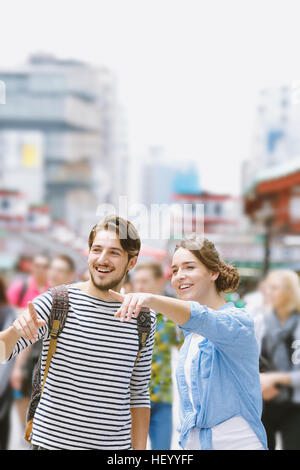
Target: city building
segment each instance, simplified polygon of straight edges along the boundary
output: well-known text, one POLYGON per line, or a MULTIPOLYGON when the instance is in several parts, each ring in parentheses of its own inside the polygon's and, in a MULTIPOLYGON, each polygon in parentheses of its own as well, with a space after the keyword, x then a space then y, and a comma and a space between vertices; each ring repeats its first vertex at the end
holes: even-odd
POLYGON ((120 155, 117 100, 115 80, 112 73, 104 68, 96 68, 77 60, 62 60, 50 55, 38 54, 32 56, 26 65, 12 70, 0 70, 0 78, 6 85, 6 104, 0 107, 0 186, 5 189, 21 191, 27 195, 30 204, 49 205, 53 219, 62 219, 85 235, 92 223, 96 222, 96 213, 98 205, 104 202, 110 202, 120 190, 120 175, 116 174, 118 170, 118 159, 125 159, 125 149, 120 155))
POLYGON ((300 141, 299 133, 300 117, 300 105, 293 101, 293 88, 286 86, 262 90, 257 113, 253 144, 250 158, 245 163, 243 169, 243 184, 242 188, 245 212, 252 223, 252 231, 258 233, 257 238, 262 246, 262 258, 264 266, 264 272, 273 267, 288 267, 293 269, 300 270, 300 211, 300 141))

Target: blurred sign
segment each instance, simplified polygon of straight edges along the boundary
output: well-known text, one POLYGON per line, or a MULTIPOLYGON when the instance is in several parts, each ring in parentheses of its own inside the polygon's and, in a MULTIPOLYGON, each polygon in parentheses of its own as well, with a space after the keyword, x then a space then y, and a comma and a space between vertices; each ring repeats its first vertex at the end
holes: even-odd
POLYGON ((24 144, 22 150, 22 157, 21 155, 22 160, 22 164, 24 167, 31 168, 35 168, 39 166, 39 155, 37 147, 34 145, 28 144, 24 144))

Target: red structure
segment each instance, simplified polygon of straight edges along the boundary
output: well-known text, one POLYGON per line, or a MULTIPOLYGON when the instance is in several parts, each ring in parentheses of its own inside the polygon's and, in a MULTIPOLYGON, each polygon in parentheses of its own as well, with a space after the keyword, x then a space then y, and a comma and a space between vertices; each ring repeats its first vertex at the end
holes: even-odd
POLYGON ((267 173, 265 178, 257 182, 252 190, 246 194, 244 198, 245 210, 248 215, 254 220, 259 214, 259 213, 267 203, 271 209, 272 217, 272 227, 278 232, 283 233, 300 234, 300 169, 296 168, 287 173, 282 170, 279 166, 275 174, 268 176, 267 173))

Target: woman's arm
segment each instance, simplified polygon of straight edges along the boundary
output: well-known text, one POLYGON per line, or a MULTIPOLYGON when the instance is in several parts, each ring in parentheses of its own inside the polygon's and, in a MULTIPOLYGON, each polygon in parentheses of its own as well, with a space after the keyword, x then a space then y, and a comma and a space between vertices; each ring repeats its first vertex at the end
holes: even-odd
POLYGON ((201 335, 211 341, 218 347, 223 350, 235 350, 239 347, 239 354, 248 354, 250 346, 257 348, 257 343, 255 338, 253 320, 251 316, 241 309, 234 309, 234 311, 222 310, 221 311, 212 309, 195 301, 185 301, 162 296, 143 293, 128 294, 124 295, 114 291, 110 290, 110 294, 119 301, 123 303, 114 316, 120 317, 121 321, 125 320, 130 321, 133 314, 136 318, 143 306, 147 307, 159 312, 179 325, 186 333, 196 333, 201 335))
POLYGON ((124 295, 112 290, 109 290, 110 294, 119 301, 123 303, 115 315, 116 317, 120 317, 121 321, 127 320, 130 321, 134 311, 134 316, 137 317, 142 307, 145 306, 153 310, 162 314, 179 325, 185 324, 190 317, 190 305, 188 301, 179 300, 169 297, 144 293, 130 294, 124 295))

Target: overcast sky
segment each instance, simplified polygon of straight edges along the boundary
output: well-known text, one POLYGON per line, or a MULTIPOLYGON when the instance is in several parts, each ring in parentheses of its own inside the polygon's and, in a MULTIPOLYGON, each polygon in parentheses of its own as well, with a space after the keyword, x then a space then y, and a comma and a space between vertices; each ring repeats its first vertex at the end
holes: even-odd
POLYGON ((259 89, 273 83, 289 84, 300 77, 300 1, 286 0, 44 0, 0 0, 0 66, 13 66, 24 62, 31 53, 39 51, 53 53, 62 58, 78 58, 96 65, 106 65, 118 74, 120 97, 128 116, 130 150, 137 158, 148 145, 163 145, 168 159, 195 160, 201 173, 201 186, 206 190, 238 194, 240 187, 240 168, 242 160, 250 156, 251 139, 259 89))

